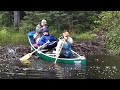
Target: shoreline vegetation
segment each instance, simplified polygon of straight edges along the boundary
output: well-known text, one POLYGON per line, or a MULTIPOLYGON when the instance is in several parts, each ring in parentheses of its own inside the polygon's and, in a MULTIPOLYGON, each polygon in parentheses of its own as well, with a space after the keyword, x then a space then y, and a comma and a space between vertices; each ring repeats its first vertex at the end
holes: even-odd
MULTIPOLYGON (((35 27, 39 24, 42 19, 46 19, 47 21, 47 25, 49 28, 49 33, 51 34, 58 39, 58 37, 62 35, 62 31, 64 30, 68 30, 70 32, 70 36, 73 38, 74 42, 84 43, 86 45, 82 45, 81 47, 83 47, 83 46, 87 49, 88 48, 92 48, 93 44, 95 43, 99 44, 99 46, 106 49, 107 54, 114 55, 120 55, 120 11, 0 11, 0 46, 3 46, 11 44, 14 45, 20 45, 18 44, 25 45, 29 45, 29 43, 27 37, 27 33, 31 31, 35 31, 35 27)), ((99 52, 99 47, 98 50, 99 52)))
MULTIPOLYGON (((27 33, 22 33, 18 31, 14 31, 11 27, 11 31, 10 28, 2 27, 0 29, 0 46, 2 46, 10 44, 16 45, 17 44, 24 44, 22 45, 26 44, 24 45, 29 44, 27 36, 27 33)), ((74 40, 74 42, 85 41, 93 40, 95 38, 95 34, 90 34, 90 32, 85 32, 87 33, 76 34, 72 33, 74 34, 71 33, 71 36, 74 40)), ((60 37, 60 34, 55 34, 51 32, 49 33, 52 34, 56 37, 56 39, 60 37)))
POLYGON ((18 31, 8 30, 8 28, 3 28, 5 29, 1 28, 0 33, 0 46, 5 46, 9 44, 15 45, 18 44, 28 44, 28 40, 27 39, 26 34, 18 33, 18 31))
MULTIPOLYGON (((87 33, 76 34, 72 33, 71 36, 74 40, 74 42, 72 46, 73 49, 80 54, 83 54, 83 51, 85 55, 90 54, 88 55, 97 54, 102 54, 104 53, 102 48, 98 42, 94 41, 96 36, 96 34, 91 34, 91 32, 85 32, 87 33), (82 49, 82 53, 80 53, 81 51, 82 49)), ((29 48, 29 41, 28 43, 27 33, 24 33, 24 34, 20 32, 16 31, 14 31, 11 27, 11 31, 10 28, 8 28, 2 27, 0 30, 0 40, 1 38, 0 42, 0 46, 3 47, 10 46, 14 47, 13 46, 17 47, 15 46, 20 46, 22 45, 26 47, 27 45, 29 48)), ((59 36, 57 37, 55 38, 57 38, 61 35, 57 34, 56 36, 59 36)), ((52 32, 51 33, 52 35, 52 32)))

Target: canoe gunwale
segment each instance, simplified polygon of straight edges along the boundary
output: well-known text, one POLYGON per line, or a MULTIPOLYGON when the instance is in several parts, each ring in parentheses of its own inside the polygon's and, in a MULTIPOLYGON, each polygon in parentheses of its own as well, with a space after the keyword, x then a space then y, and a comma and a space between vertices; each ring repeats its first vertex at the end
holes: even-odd
MULTIPOLYGON (((61 62, 64 61, 68 62, 71 61, 77 62, 78 61, 85 61, 86 63, 86 58, 83 56, 81 56, 74 51, 72 50, 73 53, 77 55, 77 58, 58 58, 58 62, 61 61, 61 62), (84 57, 84 59, 81 59, 81 57, 84 57)), ((57 58, 52 56, 51 56, 44 53, 40 51, 37 51, 36 54, 38 56, 41 58, 41 56, 42 56, 55 60, 57 58)), ((32 45, 32 43, 30 41, 29 36, 28 39, 32 49, 35 50, 37 49, 32 45)))

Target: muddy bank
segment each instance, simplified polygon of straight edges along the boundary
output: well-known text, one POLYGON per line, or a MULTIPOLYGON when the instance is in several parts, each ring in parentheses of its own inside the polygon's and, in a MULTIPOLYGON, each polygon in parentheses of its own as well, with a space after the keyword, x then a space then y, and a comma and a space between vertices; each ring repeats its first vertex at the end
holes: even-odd
MULTIPOLYGON (((4 73, 8 72, 17 73, 19 72, 20 74, 23 70, 24 71, 21 67, 21 66, 24 67, 23 63, 22 65, 19 59, 28 53, 32 52, 31 51, 30 45, 8 45, 4 47, 0 47, 0 72, 5 72, 4 73)), ((72 45, 72 49, 78 53, 78 54, 91 55, 100 54, 104 54, 104 48, 102 48, 101 44, 93 42, 76 42, 72 45)), ((30 61, 34 60, 38 60, 38 57, 35 55, 31 55, 33 56, 29 59, 30 61)), ((1 73, 0 74, 0 76, 3 76, 5 75, 1 75, 1 73)), ((4 74, 7 75, 9 74, 4 74)), ((6 75, 5 77, 7 77, 6 75)))
MULTIPOLYGON (((7 58, 7 61, 12 61, 10 60, 15 61, 19 61, 20 58, 30 52, 31 52, 31 49, 29 45, 8 45, 4 47, 0 47, 0 62, 6 60, 7 58)), ((94 55, 99 54, 105 54, 106 49, 105 51, 105 49, 100 43, 92 41, 83 41, 79 42, 74 42, 72 46, 72 49, 78 53, 79 54, 92 55, 96 54, 94 55)))
MULTIPOLYGON (((29 60, 32 62, 30 66, 24 65, 19 61, 19 59, 28 53, 31 52, 31 49, 29 45, 8 45, 4 47, 0 47, 0 78, 9 79, 19 79, 23 78, 21 79, 34 78, 44 79, 48 78, 46 79, 55 78, 73 78, 73 76, 70 77, 68 74, 72 75, 71 74, 71 65, 69 66, 68 64, 68 68, 67 71, 70 67, 70 70, 66 72, 66 67, 65 65, 64 67, 64 63, 62 67, 60 67, 62 66, 56 67, 58 68, 54 67, 53 63, 50 64, 49 62, 39 61, 37 56, 36 55, 32 55, 32 56, 29 60), (61 71, 63 70, 65 70, 65 71, 61 71), (60 69, 62 68, 62 70, 60 69), (64 77, 63 75, 64 73, 64 77)), ((74 76, 74 74, 76 73, 72 72, 74 76)), ((78 76, 74 77, 74 78, 78 78, 76 77, 78 76)), ((74 70, 74 65, 73 68, 74 70)), ((75 70, 77 69, 76 67, 75 70)), ((81 71, 81 68, 80 69, 81 71)))
POLYGON ((106 48, 104 48, 104 47, 100 42, 90 41, 81 41, 79 42, 74 42, 72 46, 73 50, 75 50, 77 53, 87 55, 99 55, 107 53, 106 52, 106 48))
MULTIPOLYGON (((28 45, 8 45, 4 47, 0 47, 0 63, 5 63, 6 62, 10 64, 14 64, 16 61, 16 63, 20 63, 20 58, 27 54, 31 52, 31 47, 28 45)), ((35 60, 33 59, 39 58, 37 57, 34 55, 33 55, 30 60, 35 60)))
POLYGON ((91 55, 103 55, 107 54, 107 49, 106 49, 104 44, 105 38, 105 36, 108 31, 109 30, 104 29, 103 30, 99 30, 101 31, 95 33, 93 32, 96 36, 95 35, 94 40, 90 41, 84 41, 74 42, 74 44, 72 46, 73 50, 74 50, 80 54, 91 55))
POLYGON ((29 52, 30 52, 30 46, 20 45, 8 45, 4 47, 0 47, 0 59, 4 59, 8 58, 8 61, 10 59, 15 60, 19 59, 17 58, 20 57, 29 52))

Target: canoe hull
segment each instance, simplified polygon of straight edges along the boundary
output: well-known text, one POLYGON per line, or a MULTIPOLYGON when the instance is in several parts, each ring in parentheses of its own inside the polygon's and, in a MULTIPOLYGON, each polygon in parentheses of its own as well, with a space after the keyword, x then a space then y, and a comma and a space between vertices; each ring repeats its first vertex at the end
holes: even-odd
MULTIPOLYGON (((85 56, 82 56, 78 54, 72 50, 72 52, 78 57, 74 58, 59 58, 57 59, 57 63, 61 63, 70 64, 81 64, 86 65, 86 60, 85 56)), ((42 59, 43 60, 51 62, 55 62, 56 58, 53 56, 55 55, 51 56, 46 54, 40 51, 38 51, 37 50, 36 55, 42 59)), ((32 51, 33 50, 35 50, 34 46, 33 46, 29 37, 28 35, 29 44, 30 43, 32 51)), ((28 33, 31 34, 31 32, 28 33)))
MULTIPOLYGON (((83 56, 81 56, 77 58, 69 58, 71 59, 65 58, 59 58, 57 59, 57 63, 61 63, 70 64, 81 64, 86 65, 86 58, 83 56)), ((56 58, 45 54, 41 52, 36 52, 36 55, 42 59, 43 60, 51 62, 55 62, 56 58)), ((33 47, 33 49, 34 49, 34 48, 33 47)))
MULTIPOLYGON (((58 58, 57 61, 57 63, 61 63, 70 64, 77 64, 77 63, 86 65, 86 59, 80 60, 82 59, 77 58, 79 59, 73 59, 75 58, 71 59, 64 59, 58 58)), ((40 57, 42 59, 46 61, 52 62, 56 62, 55 61, 56 58, 55 58, 48 56, 45 55, 41 53, 42 54, 36 53, 36 55, 40 57)))

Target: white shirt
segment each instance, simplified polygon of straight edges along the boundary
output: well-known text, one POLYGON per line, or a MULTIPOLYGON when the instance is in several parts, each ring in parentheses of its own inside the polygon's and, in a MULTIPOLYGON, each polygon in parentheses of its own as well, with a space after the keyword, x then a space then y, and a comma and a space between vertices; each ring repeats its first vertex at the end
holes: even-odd
MULTIPOLYGON (((63 44, 63 39, 59 39, 58 43, 57 44, 56 51, 56 55, 58 55, 62 44, 63 44)), ((66 43, 73 44, 73 39, 70 37, 68 37, 67 41, 64 42, 66 43)))

